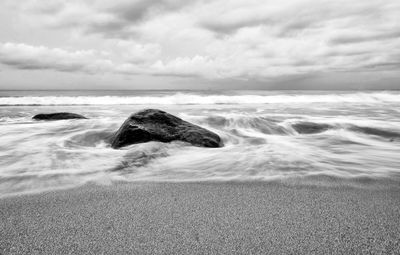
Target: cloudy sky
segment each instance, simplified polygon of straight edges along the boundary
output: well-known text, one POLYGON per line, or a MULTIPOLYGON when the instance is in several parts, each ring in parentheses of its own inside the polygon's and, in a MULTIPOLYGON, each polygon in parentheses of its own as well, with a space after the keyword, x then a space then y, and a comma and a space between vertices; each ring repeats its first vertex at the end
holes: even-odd
POLYGON ((0 0, 0 89, 318 89, 400 89, 400 0, 394 0, 167 0, 0 0))

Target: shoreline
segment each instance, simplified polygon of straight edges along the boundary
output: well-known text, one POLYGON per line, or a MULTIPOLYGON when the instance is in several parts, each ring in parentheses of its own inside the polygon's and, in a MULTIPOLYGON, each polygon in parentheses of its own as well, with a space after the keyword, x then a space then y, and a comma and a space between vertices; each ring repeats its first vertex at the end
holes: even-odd
POLYGON ((329 188, 336 189, 347 189, 376 190, 376 191, 400 188, 400 180, 398 175, 383 177, 364 176, 344 178, 339 176, 321 175, 296 176, 288 177, 273 177, 269 179, 208 179, 189 179, 185 180, 165 179, 141 179, 133 181, 128 179, 114 178, 106 178, 100 177, 77 184, 64 184, 58 187, 50 186, 46 188, 38 189, 33 189, 22 191, 16 191, 0 194, 0 200, 13 197, 37 195, 42 194, 66 191, 88 187, 102 189, 108 186, 129 185, 162 185, 167 184, 204 185, 216 185, 220 184, 225 185, 233 184, 240 185, 277 185, 295 188, 318 188, 325 189, 329 188))
POLYGON ((143 254, 158 254, 171 253, 190 254, 213 253, 217 254, 248 253, 264 254, 291 253, 394 253, 400 249, 400 241, 397 236, 400 231, 400 188, 373 190, 344 187, 293 186, 274 183, 249 182, 243 183, 120 183, 107 186, 90 184, 76 188, 0 198, 1 225, 0 230, 0 254, 11 254, 120 253, 143 254))

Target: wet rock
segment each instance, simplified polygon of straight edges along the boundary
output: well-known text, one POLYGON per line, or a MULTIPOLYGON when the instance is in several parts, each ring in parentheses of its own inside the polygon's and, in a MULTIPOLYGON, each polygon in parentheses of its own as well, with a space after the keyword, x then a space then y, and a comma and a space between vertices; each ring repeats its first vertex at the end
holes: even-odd
POLYGON ((116 133, 112 139, 111 146, 114 148, 118 148, 133 144, 149 142, 150 141, 169 142, 177 140, 187 142, 193 145, 203 147, 219 147, 223 146, 222 142, 219 136, 216 134, 199 126, 190 123, 163 111, 155 109, 146 109, 133 114, 127 119, 116 133))
POLYGON ((73 113, 64 112, 60 112, 58 113, 40 114, 35 115, 33 118, 33 119, 38 120, 57 120, 74 119, 87 119, 87 118, 81 115, 73 113))
POLYGON ((312 122, 300 122, 292 125, 292 128, 296 130, 299 134, 311 134, 320 133, 332 128, 332 126, 327 124, 316 123, 312 122))
POLYGON ((400 138, 400 133, 393 131, 376 128, 368 127, 364 127, 354 126, 349 129, 356 132, 363 133, 369 135, 379 136, 385 138, 390 138, 392 142, 395 138, 400 138))

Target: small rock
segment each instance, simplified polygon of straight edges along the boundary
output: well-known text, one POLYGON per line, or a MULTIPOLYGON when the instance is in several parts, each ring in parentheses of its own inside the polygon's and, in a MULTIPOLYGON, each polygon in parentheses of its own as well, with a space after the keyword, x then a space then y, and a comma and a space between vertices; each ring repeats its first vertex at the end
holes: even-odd
POLYGON ((310 122, 300 122, 292 125, 293 128, 300 134, 311 134, 320 133, 332 128, 332 126, 327 124, 316 123, 310 122))
POLYGON ((74 119, 87 119, 87 118, 81 115, 73 113, 64 112, 60 112, 58 113, 40 114, 35 115, 33 118, 33 119, 38 120, 57 120, 74 119))

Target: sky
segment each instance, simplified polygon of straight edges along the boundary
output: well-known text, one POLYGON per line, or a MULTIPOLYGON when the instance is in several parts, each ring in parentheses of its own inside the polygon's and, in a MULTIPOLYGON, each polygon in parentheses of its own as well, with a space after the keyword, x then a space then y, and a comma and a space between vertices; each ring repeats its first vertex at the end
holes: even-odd
POLYGON ((22 1, 0 0, 0 89, 111 89, 319 89, 350 90, 379 89, 400 89, 400 0, 394 0, 166 0, 26 0, 22 1))

